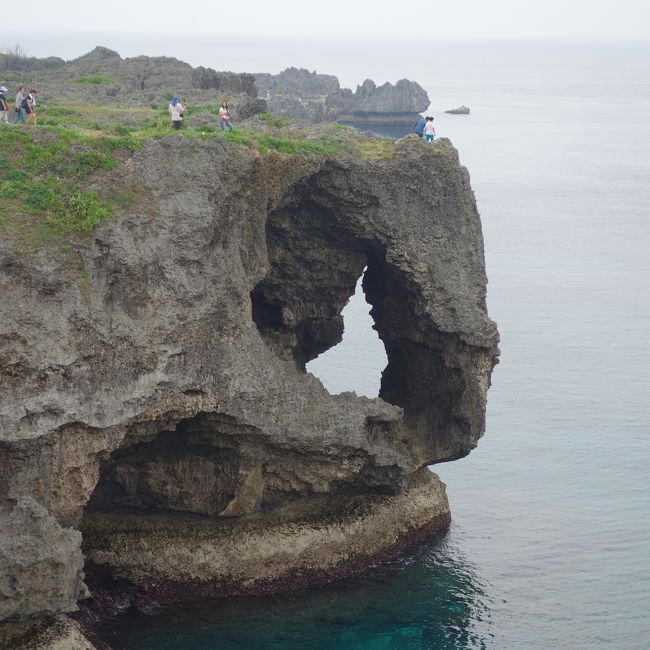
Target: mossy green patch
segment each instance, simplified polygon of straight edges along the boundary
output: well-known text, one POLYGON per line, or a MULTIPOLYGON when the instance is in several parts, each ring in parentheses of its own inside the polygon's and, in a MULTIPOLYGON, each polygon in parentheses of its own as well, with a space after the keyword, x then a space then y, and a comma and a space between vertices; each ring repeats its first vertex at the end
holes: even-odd
POLYGON ((358 156, 363 159, 367 159, 390 160, 394 154, 394 141, 383 138, 373 138, 359 137, 354 142, 354 148, 358 156))
POLYGON ((263 155, 272 150, 289 155, 301 155, 318 156, 332 154, 341 149, 343 144, 341 140, 324 135, 310 139, 300 133, 292 133, 285 137, 277 137, 242 129, 235 129, 225 134, 227 141, 241 144, 257 151, 263 155))
POLYGON ((0 148, 3 158, 0 168, 0 212, 3 216, 1 227, 5 234, 14 238, 22 248, 33 249, 55 242, 62 244, 66 238, 76 234, 81 235, 91 233, 101 222, 113 216, 116 205, 110 200, 101 197, 86 185, 94 173, 110 171, 118 164, 115 155, 122 148, 128 153, 141 144, 130 135, 112 137, 102 134, 98 137, 85 134, 81 131, 54 127, 39 129, 26 128, 0 129, 0 148))
POLYGON ((72 83, 82 84, 103 85, 108 85, 116 83, 114 79, 110 77, 106 76, 98 75, 92 75, 88 76, 83 76, 72 80, 72 83))
POLYGON ((287 116, 281 116, 275 115, 268 113, 262 113, 258 115, 258 118, 266 124, 272 127, 277 128, 283 128, 289 126, 291 123, 291 119, 287 116))

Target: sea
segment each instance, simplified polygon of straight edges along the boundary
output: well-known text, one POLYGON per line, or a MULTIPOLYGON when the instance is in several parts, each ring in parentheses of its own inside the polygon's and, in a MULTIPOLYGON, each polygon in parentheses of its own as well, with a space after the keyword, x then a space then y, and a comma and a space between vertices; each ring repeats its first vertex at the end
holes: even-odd
MULTIPOLYGON (((244 599, 210 607, 188 607, 158 616, 126 616, 106 640, 117 650, 294 650, 585 649, 644 650, 650 642, 650 43, 539 41, 358 40, 248 39, 137 35, 42 36, 33 40, 14 35, 30 54, 75 57, 101 43, 126 56, 141 54, 176 56, 192 64, 236 71, 279 71, 290 65, 337 75, 343 86, 354 88, 368 77, 380 83, 409 77, 427 89, 438 135, 452 140, 469 172, 483 224, 490 315, 500 326, 502 355, 489 393, 486 434, 468 458, 431 468, 446 482, 454 521, 445 535, 359 577, 307 593, 264 599, 244 599), (448 115, 444 111, 464 103, 472 109, 469 116, 448 115)), ((308 365, 332 393, 348 390, 375 397, 387 358, 375 331, 360 287, 344 310, 344 342, 308 365)))

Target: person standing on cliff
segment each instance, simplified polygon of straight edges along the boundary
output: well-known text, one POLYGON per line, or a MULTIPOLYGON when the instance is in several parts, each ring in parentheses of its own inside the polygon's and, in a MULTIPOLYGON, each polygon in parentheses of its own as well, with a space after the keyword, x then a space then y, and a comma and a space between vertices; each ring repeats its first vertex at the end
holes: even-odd
POLYGON ((25 111, 27 122, 31 122, 35 126, 37 123, 35 110, 36 100, 36 90, 32 89, 23 101, 22 103, 22 107, 25 111))
POLYGON ((424 136, 426 142, 433 142, 435 138, 436 133, 435 128, 433 122, 434 118, 430 116, 426 118, 426 122, 424 126, 424 136))
POLYGON ((223 132, 227 126, 230 131, 233 131, 233 126, 230 120, 229 106, 225 100, 223 100, 220 107, 219 111, 220 127, 223 132))
POLYGON ((177 130, 180 130, 183 117, 182 116, 186 108, 182 105, 178 96, 173 96, 173 97, 169 106, 169 111, 172 123, 172 127, 177 130))
POLYGON ((26 97, 24 86, 20 86, 16 95, 15 104, 16 111, 16 115, 14 119, 14 123, 20 122, 25 123, 26 119, 26 113, 23 107, 23 102, 26 97))
POLYGON ((426 121, 425 117, 421 116, 420 117, 412 127, 412 131, 417 134, 419 138, 423 137, 423 132, 426 122, 426 121))

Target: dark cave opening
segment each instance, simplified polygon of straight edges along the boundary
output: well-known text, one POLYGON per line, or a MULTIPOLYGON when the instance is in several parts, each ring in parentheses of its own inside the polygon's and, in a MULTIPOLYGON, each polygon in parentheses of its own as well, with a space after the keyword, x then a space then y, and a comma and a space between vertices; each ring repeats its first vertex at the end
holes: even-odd
POLYGON ((234 499, 239 484, 242 462, 240 445, 235 437, 225 433, 228 423, 222 418, 201 414, 160 431, 154 436, 117 449, 100 466, 100 477, 87 506, 88 511, 100 510, 129 509, 149 511, 187 512, 211 516, 221 514, 234 499))

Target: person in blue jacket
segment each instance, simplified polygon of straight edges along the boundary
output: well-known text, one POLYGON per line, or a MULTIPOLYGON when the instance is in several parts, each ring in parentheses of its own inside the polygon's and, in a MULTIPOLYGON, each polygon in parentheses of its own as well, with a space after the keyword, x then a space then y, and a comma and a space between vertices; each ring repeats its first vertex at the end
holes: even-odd
POLYGON ((424 127, 426 123, 426 120, 422 115, 412 127, 412 132, 416 133, 419 137, 423 137, 423 133, 424 127))

